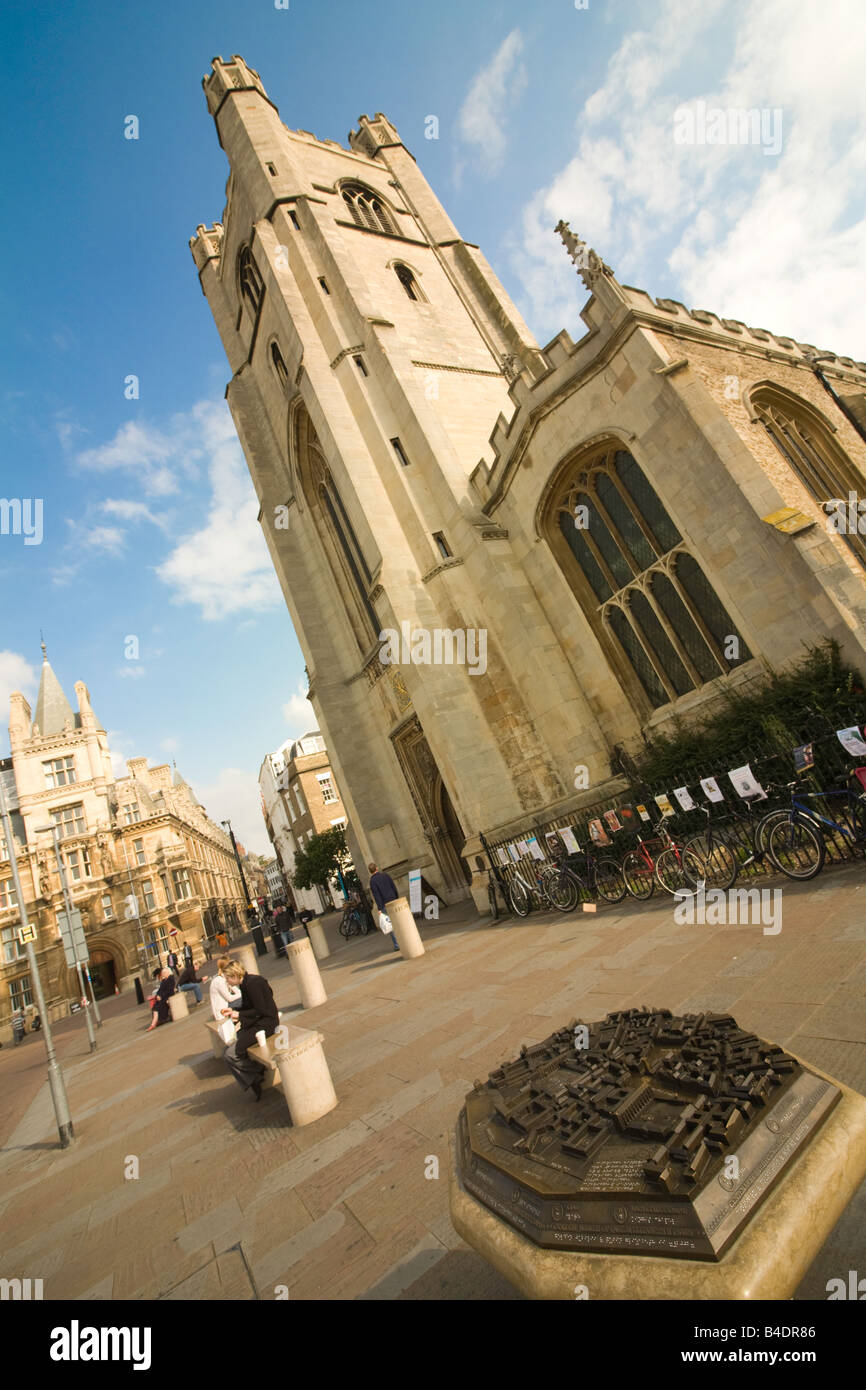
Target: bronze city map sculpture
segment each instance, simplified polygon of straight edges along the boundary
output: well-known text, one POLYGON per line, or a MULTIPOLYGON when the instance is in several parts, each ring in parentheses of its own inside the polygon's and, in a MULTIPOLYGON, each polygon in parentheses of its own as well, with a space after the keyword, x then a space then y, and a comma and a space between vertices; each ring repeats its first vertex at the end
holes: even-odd
POLYGON ((639 1254, 717 1261, 839 1099, 840 1091, 779 1048, 740 1028, 731 1016, 708 1013, 674 1016, 667 1010, 631 1009, 587 1025, 575 1021, 496 1070, 468 1094, 457 1125, 457 1162, 466 1191, 541 1247, 602 1253, 639 1254))

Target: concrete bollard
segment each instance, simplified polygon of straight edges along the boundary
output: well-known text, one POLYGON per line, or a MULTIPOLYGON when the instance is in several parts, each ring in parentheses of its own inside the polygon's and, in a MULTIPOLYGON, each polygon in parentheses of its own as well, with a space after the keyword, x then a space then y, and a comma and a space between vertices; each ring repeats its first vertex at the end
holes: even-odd
POLYGON ((326 958, 331 954, 321 923, 312 919, 307 925, 309 938, 315 957, 319 960, 326 958))
POLYGON ((181 991, 175 991, 168 1000, 172 1021, 177 1021, 180 1019, 189 1017, 189 1009, 186 994, 181 991))
POLYGON ((327 996, 310 941, 305 938, 299 941, 291 943, 287 948, 287 956, 300 991, 302 1004, 305 1010, 326 1002, 327 996))
POLYGON ((254 949, 251 945, 243 945, 232 950, 232 957, 242 964, 246 972, 250 974, 259 974, 258 962, 258 958, 254 949))
POLYGON ((386 903, 384 910, 391 921, 401 953, 406 958, 416 958, 426 953, 411 910, 405 897, 399 897, 386 903))
POLYGON ((274 1054, 293 1125, 298 1126, 309 1124, 332 1110, 338 1103, 322 1045, 323 1039, 320 1033, 291 1029, 288 1049, 274 1054), (304 1034, 293 1045, 290 1038, 296 1033, 304 1034))

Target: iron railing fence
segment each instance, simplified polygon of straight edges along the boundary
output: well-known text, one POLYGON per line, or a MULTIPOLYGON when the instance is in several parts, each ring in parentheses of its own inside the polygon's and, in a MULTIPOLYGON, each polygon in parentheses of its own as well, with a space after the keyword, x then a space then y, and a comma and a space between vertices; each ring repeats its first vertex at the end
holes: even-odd
POLYGON ((707 830, 707 817, 699 807, 708 808, 714 824, 740 851, 742 877, 759 878, 776 872, 768 861, 757 859, 744 863, 752 855, 754 826, 767 812, 791 806, 788 784, 796 781, 798 791, 826 794, 812 804, 830 818, 849 828, 852 837, 826 828, 824 835, 828 863, 857 859, 856 830, 849 812, 845 789, 849 784, 858 793, 866 790, 851 774, 859 766, 866 768, 866 757, 851 756, 837 737, 837 728, 855 727, 863 740, 866 703, 850 709, 843 724, 815 714, 780 729, 775 739, 742 750, 739 762, 724 767, 689 764, 660 785, 628 778, 628 789, 547 820, 527 820, 520 831, 503 838, 481 837, 490 864, 508 882, 519 869, 532 880, 531 858, 538 867, 555 859, 546 836, 554 836, 560 855, 563 849, 562 830, 571 830, 581 850, 569 856, 578 868, 588 843, 598 855, 621 861, 640 839, 650 841, 662 813, 655 796, 667 796, 675 815, 666 824, 677 843, 707 830), (733 787, 727 772, 747 765, 767 794, 765 799, 744 802, 733 787), (798 772, 793 757, 794 749, 811 744, 813 765, 798 772), (725 801, 711 803, 701 788, 701 780, 714 777, 725 801), (685 811, 674 796, 674 788, 686 788, 696 807, 685 811), (616 829, 605 816, 612 811, 621 828, 616 829), (644 807, 650 819, 643 820, 637 808, 644 807), (600 823, 603 839, 596 838, 600 823), (595 822, 595 837, 589 828, 595 822))

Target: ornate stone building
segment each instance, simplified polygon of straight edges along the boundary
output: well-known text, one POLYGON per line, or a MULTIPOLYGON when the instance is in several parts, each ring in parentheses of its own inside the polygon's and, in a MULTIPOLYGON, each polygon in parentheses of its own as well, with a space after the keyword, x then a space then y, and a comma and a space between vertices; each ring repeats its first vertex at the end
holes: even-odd
MULTIPOLYGON (((0 764, 28 917, 37 930, 36 950, 44 992, 52 1017, 63 1016, 80 993, 75 970, 67 967, 57 925, 57 914, 64 906, 52 835, 45 830, 52 822, 59 827, 61 851, 73 908, 81 911, 97 995, 110 993, 161 962, 169 949, 187 939, 192 945, 223 927, 240 927, 244 919, 242 890, 228 836, 210 820, 183 778, 168 765, 149 767, 145 757, 127 761, 128 777, 115 779, 106 734, 95 715, 84 683, 74 685, 79 709, 74 713, 46 657, 43 663, 35 714, 21 693, 12 693, 9 726, 11 757, 0 764)), ((0 832, 0 1037, 8 1033, 12 1011, 33 1001, 25 953, 17 938, 19 915, 4 836, 0 832)))
POLYGON ((866 365, 627 287, 563 225, 559 230, 591 294, 577 344, 563 331, 542 351, 478 248, 462 239, 388 119, 362 117, 347 148, 285 127, 255 72, 236 57, 214 62, 202 85, 230 167, 223 221, 197 230, 190 247, 233 374, 226 395, 261 504, 260 520, 306 660, 313 708, 323 731, 363 859, 374 858, 396 876, 417 866, 447 901, 466 894, 482 832, 501 836, 614 791, 611 758, 646 730, 705 709, 728 686, 785 667, 809 644, 833 636, 853 663, 866 665, 866 538, 831 530, 823 503, 866 495, 866 365), (397 660, 386 633, 406 634, 397 660))

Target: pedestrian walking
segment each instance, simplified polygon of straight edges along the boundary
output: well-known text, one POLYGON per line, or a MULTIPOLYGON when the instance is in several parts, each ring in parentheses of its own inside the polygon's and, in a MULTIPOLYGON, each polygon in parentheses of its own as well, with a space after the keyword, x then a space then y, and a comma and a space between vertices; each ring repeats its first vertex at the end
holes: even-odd
POLYGON ((248 1056, 247 1048, 254 1043, 257 1032, 264 1031, 266 1037, 274 1034, 279 1026, 279 1016, 270 985, 264 977, 247 973, 240 962, 232 961, 225 969, 225 978, 229 986, 236 985, 240 990, 241 997, 236 1009, 223 1009, 223 1015, 237 1020, 241 1023, 235 1039, 225 1050, 224 1058, 241 1088, 252 1090, 256 1102, 260 1099, 266 1068, 248 1056))
POLYGON ((371 875, 369 887, 380 914, 380 927, 389 937, 393 950, 399 952, 399 946, 393 929, 388 930, 382 926, 381 919, 383 914, 390 926, 390 920, 387 915, 386 905, 396 899, 399 895, 396 885, 390 875, 379 869, 375 863, 369 863, 368 868, 371 875))
POLYGON ((182 952, 183 961, 185 966, 188 967, 192 966, 194 961, 193 951, 190 945, 187 941, 184 941, 182 952))
POLYGON ((176 975, 178 974, 179 960, 178 954, 173 949, 168 952, 166 959, 169 969, 176 975))
POLYGON ((26 1034, 26 1026, 25 1017, 23 1011, 18 1010, 13 1018, 13 1031, 14 1045, 17 1046, 24 1038, 26 1034))

